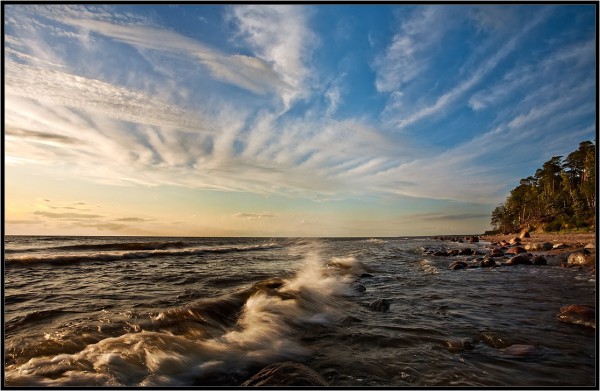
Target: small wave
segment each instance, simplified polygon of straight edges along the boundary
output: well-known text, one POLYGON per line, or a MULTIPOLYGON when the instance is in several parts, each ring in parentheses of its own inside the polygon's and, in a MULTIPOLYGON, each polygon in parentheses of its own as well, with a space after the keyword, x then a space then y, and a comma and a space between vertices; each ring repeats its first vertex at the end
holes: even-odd
POLYGON ((77 264, 81 262, 104 262, 137 259, 143 259, 153 257, 191 256, 195 255, 200 256, 206 254, 223 254, 236 252, 240 252, 264 250, 274 249, 280 246, 272 242, 267 244, 235 247, 225 247, 196 249, 175 250, 131 251, 107 253, 77 254, 58 255, 20 256, 5 259, 6 265, 28 265, 41 263, 45 263, 63 266, 77 264))
POLYGON ((50 310, 35 311, 25 314, 27 315, 17 317, 5 323, 5 331, 9 332, 17 328, 23 327, 27 324, 32 322, 36 323, 40 321, 40 320, 52 318, 62 315, 67 312, 70 312, 62 309, 54 309, 50 310))
POLYGON ((387 241, 382 239, 376 238, 372 238, 365 240, 367 243, 382 244, 387 243, 387 241))
POLYGON ((125 242, 107 243, 85 244, 66 245, 41 248, 6 249, 5 253, 19 253, 28 252, 61 250, 82 251, 96 250, 99 251, 123 251, 146 250, 156 250, 174 248, 183 248, 188 246, 188 244, 182 241, 171 241, 167 242, 125 242))

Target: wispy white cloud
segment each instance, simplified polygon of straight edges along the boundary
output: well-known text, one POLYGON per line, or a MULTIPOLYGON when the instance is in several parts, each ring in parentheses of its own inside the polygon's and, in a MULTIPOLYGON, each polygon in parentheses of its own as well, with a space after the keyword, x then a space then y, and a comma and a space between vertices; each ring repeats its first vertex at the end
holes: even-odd
MULTIPOLYGON (((502 104, 514 94, 525 89, 534 89, 540 85, 544 85, 547 80, 555 78, 564 86, 563 79, 581 79, 585 73, 585 67, 593 63, 595 56, 595 42, 591 40, 586 42, 560 46, 540 60, 530 64, 520 64, 507 72, 497 84, 492 85, 474 93, 469 102, 469 106, 476 111, 502 104), (570 72, 564 72, 567 67, 570 72)), ((564 89, 553 87, 554 91, 561 91, 564 89)))
POLYGON ((400 27, 383 54, 376 58, 373 65, 376 72, 375 86, 379 92, 390 92, 401 90, 403 86, 421 74, 426 73, 431 65, 429 53, 440 41, 444 37, 444 32, 452 26, 452 19, 449 15, 450 8, 435 6, 417 6, 407 15, 401 14, 399 18, 400 27))
MULTIPOLYGON (((398 129, 402 129, 424 119, 433 115, 438 115, 465 93, 471 89, 487 75, 517 47, 523 37, 532 29, 544 20, 547 16, 547 12, 540 12, 517 32, 510 37, 501 47, 495 50, 494 54, 478 65, 471 75, 447 91, 435 98, 435 102, 405 113, 407 114, 400 113, 396 115, 392 122, 398 129)), ((391 107, 387 107, 387 112, 394 110, 397 104, 393 102, 391 107)))
POLYGON ((274 214, 270 212, 258 213, 249 213, 242 212, 234 214, 234 217, 250 220, 258 220, 266 218, 273 218, 274 214))
POLYGON ((310 76, 310 68, 308 64, 313 48, 318 40, 317 36, 307 27, 309 14, 306 8, 295 5, 239 5, 232 8, 232 19, 236 22, 240 37, 247 42, 258 57, 269 64, 273 64, 273 68, 289 88, 281 90, 282 96, 287 108, 296 99, 305 95, 308 87, 305 85, 310 76))

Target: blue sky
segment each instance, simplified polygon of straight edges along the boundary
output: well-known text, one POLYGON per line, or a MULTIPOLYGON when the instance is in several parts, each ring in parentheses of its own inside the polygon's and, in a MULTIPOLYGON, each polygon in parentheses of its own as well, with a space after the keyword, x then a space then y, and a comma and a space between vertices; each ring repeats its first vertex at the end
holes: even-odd
POLYGON ((594 5, 516 5, 512 4, 384 5, 291 4, 281 5, 52 5, 4 4, 6 225, 8 233, 270 236, 381 236, 477 233, 489 228, 490 211, 507 197, 508 191, 552 156, 569 154, 584 140, 595 140, 596 42, 594 5))

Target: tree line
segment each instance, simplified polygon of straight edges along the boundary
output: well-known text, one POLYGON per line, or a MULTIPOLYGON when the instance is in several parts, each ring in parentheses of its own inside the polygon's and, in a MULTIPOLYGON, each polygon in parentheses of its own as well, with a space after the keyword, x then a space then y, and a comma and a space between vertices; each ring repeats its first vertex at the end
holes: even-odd
POLYGON ((592 141, 582 141, 577 150, 572 152, 565 158, 561 156, 555 156, 543 164, 542 168, 538 169, 534 175, 520 180, 520 184, 511 191, 505 202, 497 206, 492 212, 491 223, 495 231, 506 233, 518 232, 524 229, 542 229, 546 231, 557 231, 563 229, 595 227, 596 193, 596 168, 595 147, 592 141))

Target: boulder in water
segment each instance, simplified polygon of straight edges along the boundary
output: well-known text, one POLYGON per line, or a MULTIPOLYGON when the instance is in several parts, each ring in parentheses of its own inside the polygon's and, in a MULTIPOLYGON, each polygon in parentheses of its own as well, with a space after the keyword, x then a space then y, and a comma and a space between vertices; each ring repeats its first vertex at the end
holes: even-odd
POLYGON ((456 262, 452 262, 449 266, 450 269, 454 270, 458 270, 467 268, 467 263, 460 261, 454 261, 456 262))
POLYGON ((264 368, 259 372, 240 385, 242 386, 275 387, 282 386, 327 386, 328 384, 318 373, 305 365, 294 362, 284 362, 270 365, 264 368))
POLYGON ((519 246, 517 246, 515 247, 509 248, 506 252, 506 254, 518 254, 525 253, 526 251, 523 247, 519 246))
POLYGON ((378 299, 369 304, 369 308, 375 311, 380 312, 388 312, 390 308, 390 301, 386 299, 378 299))
POLYGON ((503 353, 508 355, 521 357, 525 356, 529 356, 535 353, 535 347, 531 345, 523 344, 515 344, 502 349, 503 353))
POLYGON ((513 237, 515 238, 510 239, 509 244, 512 245, 516 245, 521 243, 521 238, 517 237, 513 237))
POLYGON ((593 254, 589 254, 584 251, 577 251, 570 254, 567 259, 567 264, 570 266, 593 266, 595 262, 595 257, 593 254))
POLYGON ((466 248, 459 250, 458 255, 473 255, 474 251, 470 248, 466 248))
POLYGON ((531 265, 532 263, 531 259, 526 255, 521 254, 513 257, 509 259, 506 263, 506 264, 510 266, 519 265, 531 265))
POLYGON ((355 281, 352 285, 353 290, 354 290, 361 293, 366 291, 366 287, 358 281, 355 281))
POLYGON ((492 267, 496 265, 496 263, 493 259, 489 258, 481 261, 479 265, 481 266, 479 267, 492 267))
POLYGON ((500 336, 493 332, 482 332, 481 335, 481 340, 486 344, 491 347, 498 349, 505 348, 513 344, 509 340, 505 338, 500 336))
POLYGON ((472 339, 467 337, 468 338, 464 338, 456 340, 448 340, 447 339, 446 344, 448 348, 451 352, 457 352, 463 350, 473 350, 474 348, 474 343, 472 339))
POLYGON ((525 247, 526 250, 531 251, 547 251, 552 249, 553 247, 552 243, 546 242, 534 242, 527 244, 525 247))
POLYGON ((576 324, 584 326, 589 327, 595 328, 595 310, 593 306, 574 304, 566 306, 560 308, 560 312, 557 316, 558 320, 562 322, 576 324))
POLYGON ((535 265, 547 265, 547 259, 542 256, 536 256, 535 258, 534 256, 533 263, 535 265))

